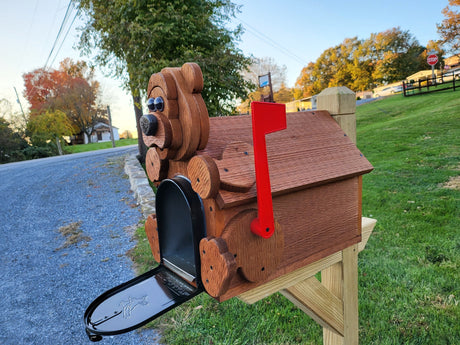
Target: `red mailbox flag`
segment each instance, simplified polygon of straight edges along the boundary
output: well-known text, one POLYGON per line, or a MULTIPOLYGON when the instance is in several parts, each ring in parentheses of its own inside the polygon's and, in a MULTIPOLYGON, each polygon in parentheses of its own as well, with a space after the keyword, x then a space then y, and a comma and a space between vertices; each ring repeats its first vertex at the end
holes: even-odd
POLYGON ((286 129, 286 116, 285 105, 281 104, 261 102, 251 102, 253 142, 257 193, 258 211, 258 217, 253 220, 251 224, 251 232, 264 238, 270 238, 274 232, 274 221, 272 199, 266 147, 265 135, 274 132, 286 129))

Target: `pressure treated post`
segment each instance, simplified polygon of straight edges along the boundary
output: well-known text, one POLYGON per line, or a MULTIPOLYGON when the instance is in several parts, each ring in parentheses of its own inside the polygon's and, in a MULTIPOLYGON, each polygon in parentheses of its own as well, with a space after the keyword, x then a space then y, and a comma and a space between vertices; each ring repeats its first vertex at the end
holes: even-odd
POLYGON ((346 87, 332 87, 322 91, 317 97, 317 110, 327 110, 353 142, 356 144, 356 117, 355 113, 356 109, 356 98, 355 93, 346 87))
MULTIPOLYGON (((323 345, 358 345, 358 290, 357 259, 358 251, 356 245, 342 251, 342 261, 322 270, 321 275, 321 281, 323 285, 337 297, 343 300, 344 336, 338 334, 325 327, 323 329, 323 345)), ((322 110, 327 110, 353 142, 356 144, 356 100, 355 93, 346 87, 334 87, 323 90, 317 97, 317 109, 322 110)))

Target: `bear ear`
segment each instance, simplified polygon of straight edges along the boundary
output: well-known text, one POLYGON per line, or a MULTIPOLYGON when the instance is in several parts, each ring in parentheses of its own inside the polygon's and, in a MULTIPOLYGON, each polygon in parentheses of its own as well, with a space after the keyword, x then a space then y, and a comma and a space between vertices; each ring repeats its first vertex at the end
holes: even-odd
POLYGON ((186 63, 181 67, 181 72, 183 76, 186 81, 187 87, 187 91, 191 93, 201 93, 204 85, 202 71, 198 64, 194 63, 186 63))

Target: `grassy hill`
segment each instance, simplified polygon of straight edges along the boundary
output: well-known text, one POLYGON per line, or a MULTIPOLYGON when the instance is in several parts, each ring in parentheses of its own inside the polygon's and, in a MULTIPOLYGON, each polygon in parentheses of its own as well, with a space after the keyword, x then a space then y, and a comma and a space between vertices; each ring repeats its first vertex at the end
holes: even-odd
MULTIPOLYGON (((373 172, 365 176, 363 182, 363 216, 376 218, 378 222, 366 248, 359 256, 359 288, 360 344, 456 344, 460 338, 460 273, 460 195, 458 178, 460 174, 460 93, 453 91, 407 98, 398 95, 357 107, 358 146, 375 168, 373 172)), ((168 313, 154 322, 153 327, 162 329, 164 342, 171 344, 322 344, 322 332, 320 327, 278 293, 250 306, 236 299, 219 304, 204 293, 188 303, 168 313)), ((139 229, 140 244, 133 254, 145 269, 154 263, 143 230, 139 229)))

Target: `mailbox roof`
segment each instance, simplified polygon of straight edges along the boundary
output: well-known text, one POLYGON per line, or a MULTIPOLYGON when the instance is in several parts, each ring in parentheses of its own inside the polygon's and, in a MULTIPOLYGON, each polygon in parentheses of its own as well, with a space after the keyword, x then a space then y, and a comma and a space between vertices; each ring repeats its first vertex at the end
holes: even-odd
MULTIPOLYGON (((266 135, 266 140, 271 186, 273 196, 285 194, 291 192, 357 176, 370 172, 374 168, 343 131, 327 111, 308 111, 310 112, 287 113, 287 129, 266 135)), ((241 141, 252 144, 252 127, 250 115, 211 118, 209 141, 205 149, 200 153, 205 153, 216 159, 221 159, 223 150, 230 142, 241 141)), ((239 193, 231 192, 221 189, 217 197, 217 202, 221 208, 225 208, 256 201, 256 186, 254 185, 247 193, 239 193)))

